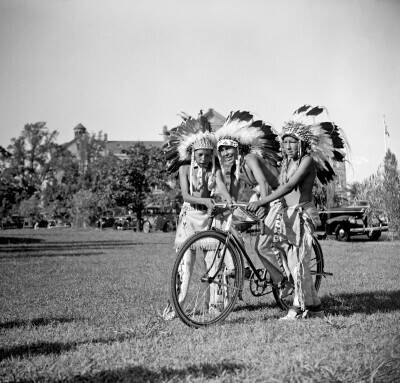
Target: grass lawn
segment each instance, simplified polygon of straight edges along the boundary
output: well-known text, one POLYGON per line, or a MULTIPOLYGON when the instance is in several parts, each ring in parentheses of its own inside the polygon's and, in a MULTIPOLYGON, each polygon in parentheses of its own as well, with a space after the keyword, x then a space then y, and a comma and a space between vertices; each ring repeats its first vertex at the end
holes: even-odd
POLYGON ((72 229, 9 230, 0 232, 0 381, 72 382, 76 381, 179 382, 398 382, 400 378, 400 243, 385 241, 372 242, 357 240, 345 244, 331 240, 321 241, 327 270, 335 275, 322 280, 320 292, 327 315, 325 319, 313 319, 284 323, 277 320, 284 313, 276 307, 272 297, 253 298, 246 284, 244 298, 223 324, 198 330, 187 327, 178 320, 164 322, 159 316, 169 296, 169 278, 175 254, 172 248, 174 233, 155 233, 147 234, 106 230, 76 231, 72 229))

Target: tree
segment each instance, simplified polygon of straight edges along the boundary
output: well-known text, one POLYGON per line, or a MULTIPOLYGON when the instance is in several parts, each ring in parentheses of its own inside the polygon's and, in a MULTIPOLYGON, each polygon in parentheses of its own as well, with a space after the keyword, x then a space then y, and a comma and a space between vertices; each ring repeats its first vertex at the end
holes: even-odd
POLYGON ((151 187, 156 187, 160 190, 168 190, 168 175, 166 171, 166 163, 164 155, 160 148, 152 147, 147 149, 143 144, 139 143, 124 151, 128 158, 121 162, 115 171, 112 184, 110 186, 111 196, 117 206, 128 207, 137 214, 138 222, 141 222, 142 214, 146 200, 151 192, 151 187))
POLYGON ((22 193, 22 189, 19 185, 18 181, 14 176, 13 170, 9 168, 9 164, 11 155, 7 150, 0 146, 0 218, 7 216, 12 210, 18 200, 18 196, 22 193))
POLYGON ((312 191, 314 199, 316 206, 320 209, 326 209, 327 207, 327 187, 317 180, 316 180, 313 186, 313 190, 312 191))
POLYGON ((45 179, 54 172, 53 166, 58 149, 58 145, 54 142, 59 132, 55 131, 49 131, 44 121, 31 124, 26 124, 20 136, 12 139, 10 144, 7 149, 10 154, 7 166, 11 175, 18 183, 22 192, 20 199, 29 199, 33 194, 41 189, 41 186, 45 179))
POLYGON ((73 195, 71 203, 71 215, 74 221, 74 225, 78 227, 85 227, 94 221, 96 217, 92 214, 96 209, 97 200, 95 194, 88 190, 80 190, 73 195))
POLYGON ((369 177, 358 184, 356 188, 354 188, 354 201, 358 201, 363 200, 368 201, 369 206, 369 210, 367 212, 369 222, 372 217, 377 217, 381 215, 382 211, 385 207, 383 196, 384 192, 383 179, 383 174, 379 171, 369 177))
POLYGON ((119 159, 113 155, 108 155, 104 156, 98 157, 91 163, 90 172, 90 184, 88 184, 88 188, 97 196, 97 214, 101 215, 102 213, 115 207, 116 203, 115 199, 113 197, 113 191, 112 187, 115 177, 115 175, 121 163, 119 159))
POLYGON ((77 142, 78 150, 78 161, 80 178, 79 181, 81 188, 87 189, 91 188, 92 180, 93 176, 97 173, 97 168, 98 162, 102 160, 106 156, 105 149, 105 142, 102 136, 101 131, 97 135, 91 134, 86 133, 81 136, 77 142))
POLYGON ((64 147, 60 146, 55 156, 53 167, 54 170, 41 185, 41 204, 43 209, 48 217, 56 218, 69 218, 70 212, 72 205, 72 196, 81 189, 79 169, 79 165, 77 159, 67 150, 64 147))
POLYGON ((360 182, 352 182, 347 189, 351 202, 355 203, 354 202, 358 199, 358 197, 362 192, 362 186, 360 182))
MULTIPOLYGON (((65 146, 58 146, 53 155, 52 172, 48 174, 41 186, 41 193, 42 207, 48 216, 68 219, 74 206, 73 201, 73 197, 78 191, 83 190, 89 191, 94 194, 97 204, 89 205, 94 209, 90 213, 90 221, 99 216, 104 210, 108 210, 111 206, 112 202, 108 197, 109 194, 106 189, 108 179, 113 173, 113 167, 117 159, 113 156, 105 156, 104 143, 100 132, 97 136, 95 135, 84 134, 79 140, 77 144, 78 148, 78 153, 76 158, 65 146)), ((75 217, 76 223, 83 224, 84 221, 75 217)))
POLYGON ((400 178, 396 156, 389 149, 385 156, 384 162, 383 185, 383 198, 389 221, 389 229, 392 233, 392 237, 400 235, 400 178))
POLYGON ((33 195, 28 199, 21 201, 21 202, 19 206, 19 214, 25 217, 30 217, 36 221, 40 219, 41 212, 40 205, 40 199, 38 195, 33 195))

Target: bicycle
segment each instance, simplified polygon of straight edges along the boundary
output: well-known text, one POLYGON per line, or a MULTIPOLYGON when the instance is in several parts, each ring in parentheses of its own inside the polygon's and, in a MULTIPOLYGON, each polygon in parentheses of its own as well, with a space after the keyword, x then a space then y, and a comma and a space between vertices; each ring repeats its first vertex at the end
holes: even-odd
MULTIPOLYGON (((197 328, 214 324, 223 321, 233 309, 238 298, 242 295, 244 283, 244 258, 251 271, 249 281, 251 293, 255 296, 261 296, 272 292, 279 307, 284 310, 291 304, 292 296, 281 298, 279 286, 273 285, 267 269, 257 269, 249 256, 239 233, 232 224, 234 211, 238 209, 248 217, 245 223, 249 225, 255 225, 260 221, 255 215, 245 210, 247 204, 237 203, 229 205, 217 203, 215 211, 210 217, 208 230, 196 233, 187 240, 179 251, 173 267, 171 281, 171 292, 172 302, 176 313, 186 325, 197 328), (212 227, 215 217, 228 211, 229 215, 225 220, 225 229, 212 227), (186 267, 186 273, 182 270, 186 267)), ((324 263, 322 249, 316 237, 314 237, 310 267, 316 290, 320 287, 322 276, 332 275, 324 271, 324 263)))

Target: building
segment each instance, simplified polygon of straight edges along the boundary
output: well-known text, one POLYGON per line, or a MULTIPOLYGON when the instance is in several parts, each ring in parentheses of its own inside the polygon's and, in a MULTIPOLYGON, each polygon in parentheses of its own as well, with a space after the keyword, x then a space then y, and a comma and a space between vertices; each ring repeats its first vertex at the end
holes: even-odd
POLYGON ((206 117, 211 126, 211 130, 214 131, 218 130, 223 124, 226 118, 222 115, 214 110, 215 109, 210 108, 209 110, 202 115, 205 117, 206 117))
POLYGON ((72 154, 78 159, 80 171, 85 172, 92 158, 93 152, 97 152, 97 148, 102 155, 112 154, 121 160, 127 157, 124 151, 128 149, 139 142, 145 145, 146 147, 153 146, 162 148, 163 140, 157 141, 108 141, 108 135, 100 133, 96 136, 91 136, 87 131, 87 129, 80 122, 74 129, 74 139, 62 145, 64 149, 68 150, 72 154))

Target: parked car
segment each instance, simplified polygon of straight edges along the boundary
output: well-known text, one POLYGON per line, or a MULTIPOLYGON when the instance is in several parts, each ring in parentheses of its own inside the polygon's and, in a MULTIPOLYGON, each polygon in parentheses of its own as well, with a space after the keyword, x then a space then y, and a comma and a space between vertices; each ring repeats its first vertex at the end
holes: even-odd
POLYGON ((354 206, 346 206, 334 208, 324 211, 320 211, 319 215, 320 215, 322 226, 318 228, 316 233, 335 236, 336 239, 340 241, 348 241, 352 236, 359 235, 365 235, 371 240, 377 240, 381 235, 381 233, 388 230, 388 222, 383 212, 372 212, 368 203, 364 201, 354 206))
POLYGON ((115 221, 113 227, 117 230, 132 230, 136 231, 137 229, 137 217, 134 215, 125 215, 127 216, 123 216, 115 217, 115 221))
POLYGON ((56 221, 52 219, 48 221, 47 228, 55 228, 56 226, 56 221))
POLYGON ((110 216, 102 216, 104 217, 100 217, 96 223, 97 227, 101 229, 105 228, 109 228, 114 226, 115 222, 115 218, 110 216))
POLYGON ((172 208, 163 208, 157 205, 147 205, 143 212, 142 219, 142 229, 144 233, 148 233, 152 231, 161 230, 165 232, 176 230, 176 214, 172 208))
POLYGON ((29 216, 31 217, 24 217, 23 224, 23 228, 32 228, 30 229, 34 228, 34 226, 36 222, 34 218, 34 217, 29 216))
POLYGON ((49 223, 50 222, 46 219, 42 217, 41 217, 37 219, 36 220, 34 224, 34 229, 43 228, 47 228, 49 223))
POLYGON ((11 215, 13 216, 8 216, 1 219, 0 225, 1 229, 5 230, 6 229, 18 229, 23 228, 23 224, 24 218, 20 216, 16 215, 11 215))

